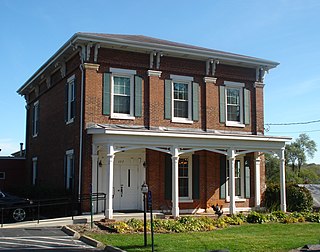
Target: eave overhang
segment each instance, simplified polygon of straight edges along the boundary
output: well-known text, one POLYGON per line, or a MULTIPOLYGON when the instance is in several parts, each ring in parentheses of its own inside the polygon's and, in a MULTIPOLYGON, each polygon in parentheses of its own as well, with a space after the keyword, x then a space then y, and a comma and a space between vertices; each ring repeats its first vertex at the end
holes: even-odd
POLYGON ((263 67, 265 71, 276 67, 279 63, 272 61, 246 56, 203 48, 191 47, 190 48, 178 45, 170 45, 158 43, 145 42, 116 37, 102 37, 96 34, 80 33, 76 33, 51 57, 16 91, 21 95, 25 95, 27 90, 32 83, 36 80, 46 71, 54 70, 56 62, 65 59, 69 56, 78 51, 77 47, 78 45, 97 44, 101 47, 145 53, 150 53, 154 51, 159 51, 165 56, 177 57, 190 59, 207 61, 209 59, 217 59, 220 63, 240 66, 244 67, 257 68, 263 67))
POLYGON ((264 136, 253 135, 231 134, 196 133, 170 132, 163 132, 147 130, 118 130, 105 128, 101 127, 102 128, 88 128, 87 133, 94 136, 95 142, 96 144, 100 143, 101 144, 105 143, 106 139, 111 143, 117 144, 141 146, 141 148, 147 148, 147 146, 161 146, 176 145, 185 148, 210 149, 210 148, 223 149, 234 148, 240 150, 246 150, 266 152, 270 153, 285 147, 286 143, 293 139, 290 137, 264 136))

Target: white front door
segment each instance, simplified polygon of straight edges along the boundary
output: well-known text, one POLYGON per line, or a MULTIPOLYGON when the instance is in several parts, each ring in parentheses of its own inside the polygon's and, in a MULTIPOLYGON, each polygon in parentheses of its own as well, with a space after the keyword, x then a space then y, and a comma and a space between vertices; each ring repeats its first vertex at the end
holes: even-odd
POLYGON ((138 194, 139 196, 138 173, 138 165, 134 164, 115 164, 114 169, 114 188, 113 192, 114 198, 113 197, 114 210, 135 210, 139 209, 140 204, 138 194))

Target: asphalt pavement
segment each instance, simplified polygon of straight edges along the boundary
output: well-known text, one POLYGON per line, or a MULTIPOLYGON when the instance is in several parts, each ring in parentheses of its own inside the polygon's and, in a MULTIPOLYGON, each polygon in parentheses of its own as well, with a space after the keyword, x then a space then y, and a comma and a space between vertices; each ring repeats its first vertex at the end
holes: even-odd
POLYGON ((13 228, 5 229, 7 228, 0 229, 0 251, 32 251, 43 252, 56 251, 66 252, 95 251, 102 251, 98 249, 86 244, 79 240, 71 236, 69 236, 61 230, 62 229, 57 227, 43 228, 39 227, 37 228, 13 228))

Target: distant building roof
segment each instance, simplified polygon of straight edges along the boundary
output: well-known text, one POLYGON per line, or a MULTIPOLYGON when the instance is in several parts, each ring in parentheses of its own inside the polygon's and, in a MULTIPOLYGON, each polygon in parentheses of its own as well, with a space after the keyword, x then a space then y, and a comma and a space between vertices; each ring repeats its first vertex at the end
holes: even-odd
POLYGON ((299 184, 299 186, 304 187, 309 190, 313 198, 313 207, 316 208, 320 208, 320 184, 299 184))

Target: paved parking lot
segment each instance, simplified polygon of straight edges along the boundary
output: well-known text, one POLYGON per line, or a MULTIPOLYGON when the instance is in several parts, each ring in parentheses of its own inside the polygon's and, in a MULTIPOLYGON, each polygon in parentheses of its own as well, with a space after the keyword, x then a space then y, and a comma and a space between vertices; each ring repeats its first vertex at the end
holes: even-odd
POLYGON ((84 243, 72 237, 67 235, 59 228, 13 228, 7 229, 3 228, 5 229, 0 229, 0 251, 31 251, 35 250, 39 252, 50 251, 66 251, 70 252, 77 251, 99 251, 99 250, 84 243))

